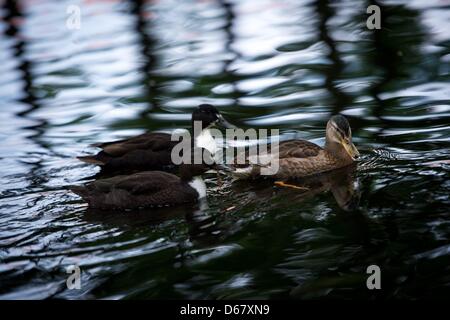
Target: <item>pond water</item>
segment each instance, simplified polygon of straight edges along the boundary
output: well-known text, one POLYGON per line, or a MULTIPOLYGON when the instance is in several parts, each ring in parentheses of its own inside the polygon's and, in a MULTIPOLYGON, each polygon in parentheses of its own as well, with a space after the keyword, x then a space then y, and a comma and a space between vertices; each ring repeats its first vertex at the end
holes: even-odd
POLYGON ((0 10, 0 299, 80 298, 201 298, 225 299, 238 298, 340 298, 377 299, 450 297, 450 142, 450 2, 446 0, 377 1, 382 13, 381 30, 368 30, 366 8, 376 1, 278 0, 92 1, 2 0, 0 10), (149 130, 169 131, 189 126, 190 113, 199 103, 212 103, 233 123, 243 128, 279 128, 283 138, 303 138, 323 145, 325 125, 331 114, 342 113, 350 120, 355 144, 363 155, 356 170, 333 173, 311 183, 310 192, 275 187, 270 183, 233 183, 227 179, 220 186, 215 175, 208 176, 208 201, 197 206, 135 212, 92 212, 68 187, 90 181, 99 168, 79 162, 75 157, 97 151, 88 144, 131 136, 149 130), (367 266, 378 265, 382 271, 381 290, 367 290, 367 266), (81 269, 81 290, 68 290, 66 267, 77 264, 81 269), (80 29, 67 22, 69 6, 75 4, 81 9, 80 29), (349 193, 352 199, 351 208, 345 206, 349 193))

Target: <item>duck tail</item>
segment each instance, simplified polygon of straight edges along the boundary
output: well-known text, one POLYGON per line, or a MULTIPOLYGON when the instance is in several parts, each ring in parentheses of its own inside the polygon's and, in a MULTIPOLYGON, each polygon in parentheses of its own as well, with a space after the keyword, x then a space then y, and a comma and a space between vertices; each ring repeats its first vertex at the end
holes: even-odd
POLYGON ((87 199, 89 197, 89 193, 87 189, 88 188, 86 188, 82 186, 71 186, 70 189, 71 191, 84 199, 87 199))
POLYGON ((105 161, 102 160, 96 155, 92 156, 81 156, 76 158, 81 161, 86 163, 93 164, 97 165, 102 166, 106 164, 105 161))
POLYGON ((102 142, 98 143, 94 143, 89 145, 91 147, 96 147, 100 148, 104 146, 105 144, 106 143, 101 143, 102 142))
POLYGON ((237 180, 244 180, 253 178, 258 175, 259 175, 261 166, 260 166, 256 164, 245 167, 237 168, 231 173, 233 177, 237 180))
POLYGON ((238 168, 231 173, 232 177, 236 179, 237 180, 245 180, 250 178, 251 174, 251 167, 248 167, 244 168, 238 168))

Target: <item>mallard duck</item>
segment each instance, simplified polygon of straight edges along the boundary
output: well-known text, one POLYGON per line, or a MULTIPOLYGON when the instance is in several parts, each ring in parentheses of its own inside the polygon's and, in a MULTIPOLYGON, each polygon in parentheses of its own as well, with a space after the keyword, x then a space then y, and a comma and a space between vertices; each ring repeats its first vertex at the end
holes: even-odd
MULTIPOLYGON (((176 141, 171 141, 171 134, 154 132, 149 132, 130 138, 122 140, 91 145, 103 149, 97 155, 77 157, 84 162, 101 166, 103 170, 109 172, 126 171, 149 170, 165 170, 174 166, 171 159, 172 148, 180 142, 176 141)), ((233 128, 234 126, 227 122, 217 109, 211 105, 207 104, 203 104, 193 111, 191 121, 194 136, 194 140, 191 145, 198 147, 207 149, 213 155, 218 149, 209 129, 213 126, 217 125, 225 128, 233 128), (200 130, 194 130, 194 122, 197 122, 200 130)))
POLYGON ((195 203, 206 196, 206 186, 201 175, 212 167, 202 164, 184 164, 179 166, 179 171, 180 177, 170 173, 162 171, 148 171, 140 172, 128 175, 120 175, 104 179, 100 179, 82 186, 75 186, 71 188, 72 191, 83 198, 88 204, 91 209, 112 210, 136 209, 152 207, 173 206, 184 204, 195 203))
MULTIPOLYGON (((267 177, 284 180, 300 178, 325 172, 350 165, 359 157, 359 153, 352 141, 352 135, 350 126, 346 118, 341 115, 334 115, 328 122, 326 128, 326 140, 324 148, 305 140, 291 140, 280 142, 278 152, 271 153, 262 156, 268 156, 274 161, 279 158, 279 170, 272 175, 267 177)), ((243 179, 261 177, 261 169, 263 166, 256 161, 247 158, 245 165, 235 165, 233 173, 234 177, 238 179, 243 179)), ((278 185, 284 185, 284 181, 279 181, 278 185)))

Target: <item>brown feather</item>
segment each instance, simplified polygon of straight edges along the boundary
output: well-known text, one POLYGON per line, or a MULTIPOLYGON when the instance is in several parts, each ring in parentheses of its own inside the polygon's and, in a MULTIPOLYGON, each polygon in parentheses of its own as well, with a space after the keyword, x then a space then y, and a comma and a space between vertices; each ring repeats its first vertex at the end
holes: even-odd
POLYGON ((279 144, 279 155, 280 159, 287 158, 303 158, 314 157, 318 155, 323 149, 317 145, 311 142, 304 140, 287 140, 289 141, 284 141, 279 144))
POLYGON ((162 169, 173 166, 171 159, 171 154, 173 147, 179 142, 175 141, 171 141, 171 134, 153 132, 142 134, 138 136, 127 139, 111 142, 97 144, 93 145, 102 149, 97 155, 78 157, 79 160, 88 163, 102 166, 104 170, 109 171, 145 170, 154 169, 162 169))
MULTIPOLYGON (((279 167, 278 171, 273 175, 266 177, 279 179, 300 178, 319 173, 328 171, 347 165, 347 163, 342 163, 322 148, 314 143, 304 140, 289 140, 287 141, 280 142, 278 151, 279 167)), ((261 174, 261 165, 252 165, 252 169, 248 171, 247 178, 258 178, 261 174)), ((248 157, 246 157, 246 165, 235 165, 235 168, 245 168, 249 166, 248 161, 248 157)), ((241 171, 236 173, 236 177, 245 177, 246 174, 241 175, 241 171)), ((268 153, 272 151, 270 145, 268 148, 268 153)))
POLYGON ((198 192, 176 176, 172 174, 160 171, 147 171, 129 175, 121 175, 110 178, 97 180, 84 186, 72 187, 72 191, 82 197, 92 208, 105 209, 133 209, 145 207, 164 206, 169 206, 196 202, 198 199, 198 192))

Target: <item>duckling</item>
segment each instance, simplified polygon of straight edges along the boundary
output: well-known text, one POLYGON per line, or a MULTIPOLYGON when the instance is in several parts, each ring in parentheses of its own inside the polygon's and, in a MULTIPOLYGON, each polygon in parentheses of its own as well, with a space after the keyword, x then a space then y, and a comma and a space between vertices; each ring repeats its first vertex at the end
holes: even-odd
MULTIPOLYGON (((171 134, 154 132, 149 132, 130 138, 122 140, 91 145, 103 149, 97 155, 77 157, 84 162, 101 166, 104 172, 152 170, 161 170, 165 171, 171 169, 175 166, 172 162, 171 157, 172 149, 180 142, 176 141, 171 141, 171 134)), ((214 106, 207 104, 201 104, 193 111, 191 121, 192 129, 196 135, 194 128, 194 122, 199 122, 201 131, 194 138, 191 145, 198 147, 207 149, 213 155, 218 149, 214 139, 209 130, 213 126, 217 125, 226 128, 234 128, 234 126, 227 121, 214 106)))
POLYGON ((89 203, 89 208, 93 209, 108 210, 130 210, 142 208, 153 207, 174 206, 184 204, 193 204, 206 197, 206 186, 202 178, 202 174, 213 167, 203 164, 181 164, 179 168, 180 177, 170 173, 162 171, 148 171, 140 172, 129 175, 120 175, 109 178, 97 180, 82 186, 75 186, 70 189, 89 203))
MULTIPOLYGON (((305 140, 291 140, 280 142, 278 151, 273 154, 262 155, 271 157, 275 161, 279 158, 278 171, 268 177, 284 180, 300 178, 329 171, 350 165, 359 157, 359 153, 352 141, 352 135, 350 126, 346 118, 341 115, 334 115, 328 122, 326 128, 326 140, 324 148, 305 140)), ((244 179, 262 177, 261 172, 261 165, 256 161, 250 161, 250 164, 238 165, 234 166, 233 176, 237 179, 244 179)), ((296 186, 287 184, 283 181, 278 181, 276 185, 294 187, 296 186)), ((247 158, 246 161, 251 160, 247 158)))

